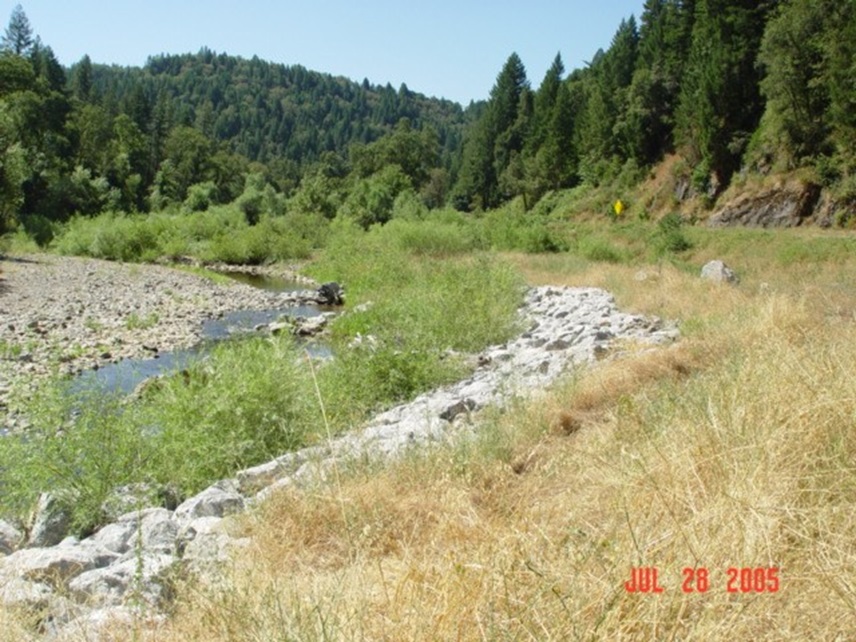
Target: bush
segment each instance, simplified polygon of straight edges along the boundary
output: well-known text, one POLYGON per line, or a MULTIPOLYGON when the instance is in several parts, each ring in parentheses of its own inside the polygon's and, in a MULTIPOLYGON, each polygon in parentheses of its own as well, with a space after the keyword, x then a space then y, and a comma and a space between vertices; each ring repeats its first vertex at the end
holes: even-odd
POLYGON ((102 505, 116 487, 139 482, 170 486, 184 496, 197 492, 211 482, 304 444, 310 430, 317 430, 321 420, 309 378, 290 337, 240 341, 217 346, 208 357, 151 387, 144 399, 131 405, 111 394, 71 395, 66 384, 46 388, 32 408, 33 427, 24 439, 4 439, 0 445, 0 507, 6 513, 25 514, 42 490, 62 490, 74 499, 72 509, 76 529, 82 533, 103 522, 102 505))
POLYGON ((653 243, 655 252, 659 255, 678 253, 691 249, 692 245, 682 232, 683 221, 679 214, 671 213, 661 219, 657 224, 657 230, 654 235, 653 243))
POLYGON ((596 236, 591 235, 583 237, 578 243, 577 251, 580 255, 588 260, 597 262, 620 263, 624 261, 624 254, 606 239, 596 236))
POLYGON ((324 241, 328 223, 319 216, 300 214, 277 217, 264 215, 256 226, 250 226, 239 206, 214 206, 203 212, 140 214, 131 215, 108 213, 92 218, 76 217, 63 226, 53 244, 54 249, 62 254, 80 255, 119 261, 150 261, 162 256, 175 257, 190 254, 206 260, 238 264, 256 264, 271 261, 307 257, 313 248, 324 241))
POLYGON ((153 443, 147 438, 145 426, 134 415, 127 413, 117 397, 109 395, 72 396, 66 386, 45 388, 31 406, 32 428, 28 430, 26 438, 4 438, 0 450, 0 505, 4 513, 26 514, 42 490, 58 491, 72 500, 73 528, 80 533, 85 533, 102 520, 101 507, 114 488, 133 482, 150 479, 151 465, 155 460, 153 443))

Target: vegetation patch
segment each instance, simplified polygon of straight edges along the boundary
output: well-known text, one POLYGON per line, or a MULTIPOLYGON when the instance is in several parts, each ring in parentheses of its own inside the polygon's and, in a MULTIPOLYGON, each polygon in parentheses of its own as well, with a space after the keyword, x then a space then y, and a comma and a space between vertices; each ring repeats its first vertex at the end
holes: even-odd
MULTIPOLYGON (((45 387, 30 406, 33 426, 24 438, 5 438, 0 445, 0 504, 7 515, 24 515, 40 491, 65 490, 79 531, 84 532, 103 521, 102 506, 117 486, 142 483, 171 488, 184 497, 212 482, 288 451, 328 437, 325 421, 334 433, 355 427, 373 412, 464 376, 468 372, 456 353, 475 351, 508 338, 517 330, 516 312, 523 293, 519 276, 511 267, 491 254, 440 257, 436 253, 410 252, 409 227, 374 228, 367 233, 352 225, 342 225, 313 269, 317 276, 345 283, 350 308, 333 326, 334 360, 313 364, 288 336, 229 341, 177 374, 153 381, 133 401, 102 394, 70 394, 67 382, 45 387), (324 418, 319 396, 327 410, 324 418), (372 339, 360 344, 360 336, 372 339)), ((130 316, 125 323, 136 328, 150 327, 158 318, 130 316)))

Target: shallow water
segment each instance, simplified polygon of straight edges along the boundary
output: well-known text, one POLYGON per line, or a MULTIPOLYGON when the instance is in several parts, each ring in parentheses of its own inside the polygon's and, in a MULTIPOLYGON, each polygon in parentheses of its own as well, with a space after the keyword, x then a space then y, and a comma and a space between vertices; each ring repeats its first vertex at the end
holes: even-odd
POLYGON ((303 290, 308 289, 306 285, 287 279, 257 274, 249 272, 219 272, 224 276, 241 283, 264 290, 278 292, 286 292, 303 290))
MULTIPOLYGON (((258 325, 271 323, 287 316, 313 317, 322 313, 318 306, 304 305, 272 310, 241 310, 228 313, 221 318, 206 320, 202 327, 202 342, 190 348, 160 353, 146 359, 126 359, 103 366, 96 370, 86 370, 76 377, 70 388, 72 394, 88 391, 99 390, 129 394, 145 379, 158 375, 176 372, 185 368, 194 360, 202 357, 209 352, 214 344, 220 341, 251 335, 258 325)), ((266 290, 284 292, 307 289, 292 281, 239 272, 225 274, 231 278, 266 290)), ((302 345, 313 357, 328 358, 332 355, 329 347, 322 343, 305 341, 302 345)))

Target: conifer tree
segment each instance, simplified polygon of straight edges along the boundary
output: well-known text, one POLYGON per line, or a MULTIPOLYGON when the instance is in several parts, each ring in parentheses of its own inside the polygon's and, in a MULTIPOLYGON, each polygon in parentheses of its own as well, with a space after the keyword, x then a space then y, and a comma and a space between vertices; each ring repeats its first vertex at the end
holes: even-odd
POLYGON ((21 56, 25 56, 29 54, 34 44, 33 32, 28 19, 20 3, 14 7, 10 20, 2 40, 2 50, 21 56))
POLYGON ((690 161, 697 164, 696 178, 713 175, 720 188, 724 187, 736 169, 751 134, 757 128, 763 108, 759 87, 759 74, 756 61, 767 14, 775 4, 775 0, 698 0, 687 67, 682 79, 681 93, 676 116, 677 138, 688 154, 690 161))
POLYGON ((505 63, 490 94, 490 99, 483 115, 474 126, 464 148, 462 165, 455 191, 455 205, 460 209, 468 209, 473 205, 479 208, 489 208, 499 203, 499 177, 505 173, 512 161, 522 150, 529 119, 531 99, 524 66, 518 55, 514 52, 505 63))
POLYGON ((75 98, 83 102, 89 102, 92 97, 92 64, 89 55, 84 55, 74 69, 73 82, 73 90, 75 98))

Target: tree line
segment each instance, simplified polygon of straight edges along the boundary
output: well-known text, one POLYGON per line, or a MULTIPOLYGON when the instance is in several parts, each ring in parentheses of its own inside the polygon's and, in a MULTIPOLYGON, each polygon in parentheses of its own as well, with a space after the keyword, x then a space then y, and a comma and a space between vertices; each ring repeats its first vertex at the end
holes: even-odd
POLYGON ((260 193, 271 190, 290 199, 289 203, 333 218, 342 207, 366 225, 387 220, 393 200, 406 190, 416 194, 427 208, 450 204, 463 211, 490 209, 519 196, 529 208, 548 191, 607 181, 628 167, 644 169, 674 151, 684 156, 698 190, 717 194, 740 169, 767 172, 809 165, 828 183, 852 181, 856 146, 856 4, 834 0, 647 0, 638 22, 633 16, 620 23, 607 50, 598 50, 584 68, 567 73, 558 54, 537 89, 532 87, 518 54, 509 55, 487 100, 464 107, 399 88, 359 83, 302 68, 234 57, 204 49, 196 54, 154 56, 141 68, 95 65, 87 56, 66 70, 35 34, 21 6, 15 8, 3 37, 0 68, 0 231, 109 210, 135 212, 243 201, 251 218, 260 193))
POLYGON ((561 59, 558 55, 536 91, 531 88, 519 56, 512 54, 500 72, 482 117, 466 132, 461 169, 452 197, 458 208, 491 208, 519 194, 532 204, 548 190, 608 180, 625 166, 648 167, 672 152, 679 152, 687 161, 698 190, 716 194, 725 188, 737 170, 782 171, 806 165, 818 167, 823 180, 835 182, 852 177, 856 162, 853 143, 856 126, 856 3, 832 0, 646 0, 639 23, 632 17, 620 23, 608 49, 598 51, 588 65, 565 76, 561 59))

